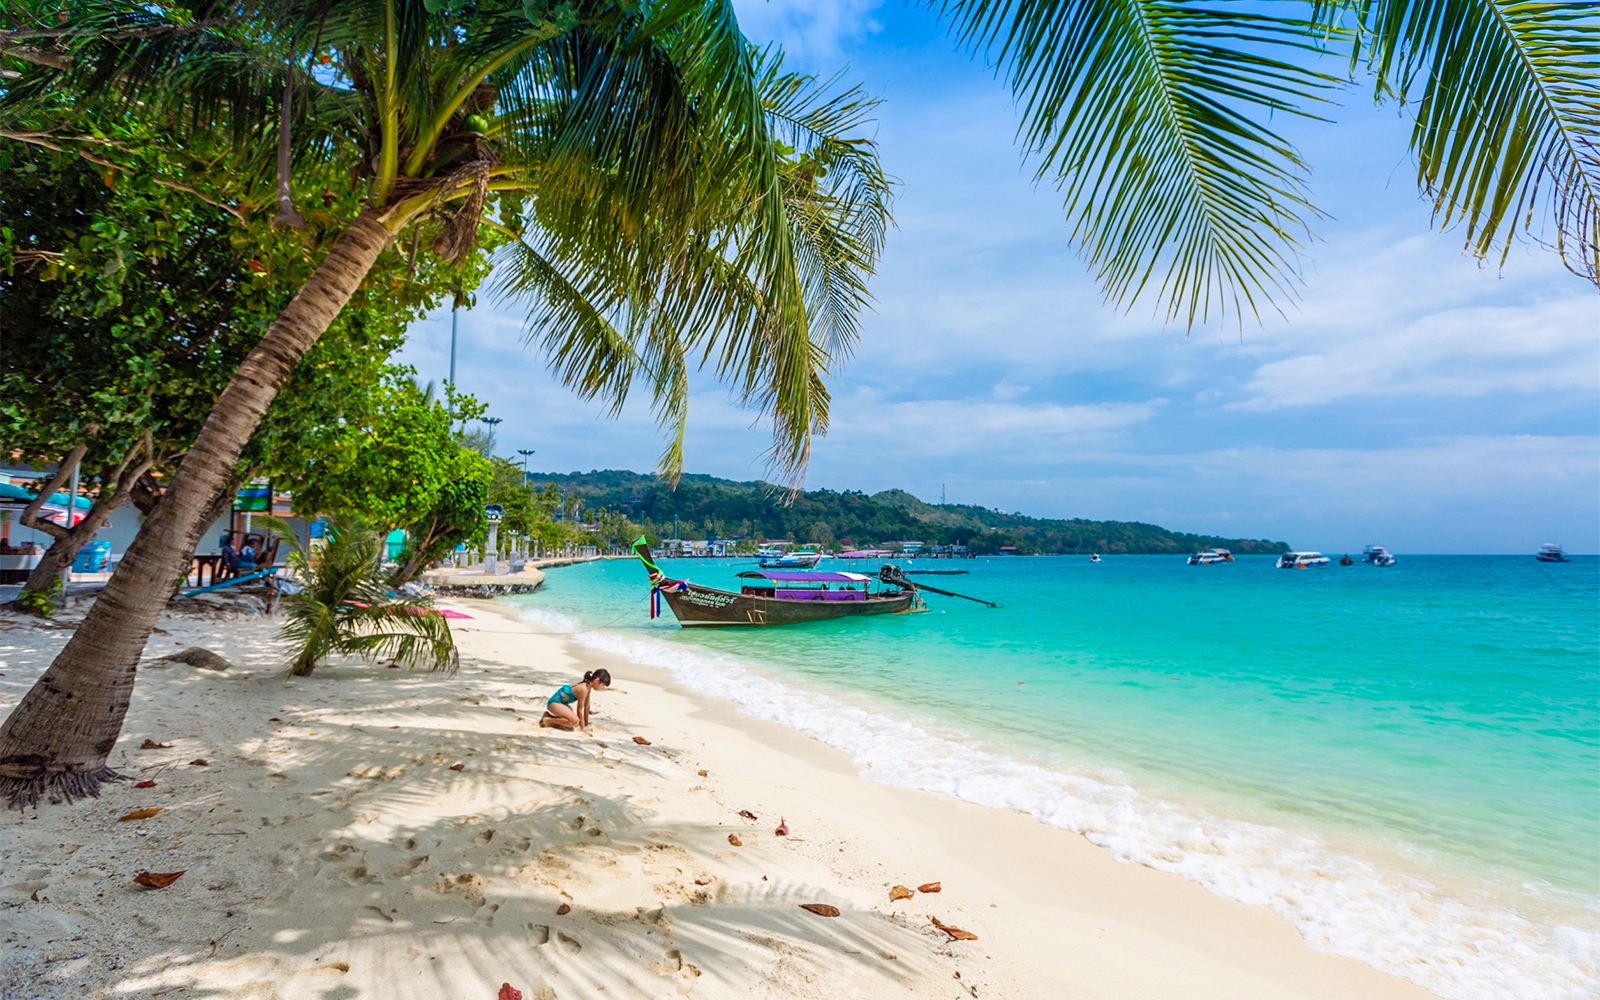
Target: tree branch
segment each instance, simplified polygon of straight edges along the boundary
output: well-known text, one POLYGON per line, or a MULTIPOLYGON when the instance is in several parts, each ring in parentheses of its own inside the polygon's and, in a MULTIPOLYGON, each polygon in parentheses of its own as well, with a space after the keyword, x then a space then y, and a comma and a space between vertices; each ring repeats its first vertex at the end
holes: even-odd
MULTIPOLYGON (((24 510, 19 519, 21 525, 47 533, 57 539, 67 537, 69 531, 40 516, 39 511, 66 481, 77 467, 88 450, 86 444, 79 444, 58 466, 57 471, 46 486, 24 510)), ((75 511, 75 496, 69 496, 67 521, 70 529, 75 511)))
MULTIPOLYGON (((76 141, 72 139, 46 138, 49 133, 27 132, 0 129, 0 138, 7 138, 62 152, 72 152, 88 162, 125 173, 132 174, 136 171, 80 149, 73 149, 60 145, 59 141, 76 141)), ((189 194, 230 214, 240 221, 247 221, 244 210, 216 200, 191 187, 150 173, 149 178, 157 184, 189 194)))

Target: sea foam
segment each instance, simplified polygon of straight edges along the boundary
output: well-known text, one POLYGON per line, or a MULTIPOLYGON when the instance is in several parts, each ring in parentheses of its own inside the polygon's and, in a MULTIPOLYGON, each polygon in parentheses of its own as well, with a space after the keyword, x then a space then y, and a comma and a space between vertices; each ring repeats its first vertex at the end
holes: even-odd
POLYGON ((1545 926, 1484 894, 1476 899, 1453 898, 1417 876, 1336 852, 1313 835, 1217 816, 1152 797, 1109 775, 1045 767, 961 742, 908 719, 871 711, 829 694, 774 680, 733 657, 584 626, 573 617, 541 609, 526 609, 522 618, 592 648, 667 671, 686 688, 733 702, 747 715, 789 727, 842 751, 861 767, 863 776, 889 785, 949 795, 975 804, 1021 812, 1050 825, 1076 832, 1120 860, 1179 875, 1222 897, 1269 908, 1295 925, 1311 948, 1348 957, 1405 978, 1449 1000, 1589 1000, 1600 995, 1600 930, 1570 926, 1545 926))

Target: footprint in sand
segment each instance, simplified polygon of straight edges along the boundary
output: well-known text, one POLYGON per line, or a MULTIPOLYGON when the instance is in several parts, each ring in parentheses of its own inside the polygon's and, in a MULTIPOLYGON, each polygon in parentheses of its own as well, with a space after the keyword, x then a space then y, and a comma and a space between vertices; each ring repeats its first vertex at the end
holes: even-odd
POLYGON ((339 861, 347 859, 358 853, 358 849, 355 845, 348 842, 341 842, 328 846, 322 853, 323 858, 330 861, 339 861))
POLYGON ((339 876, 341 880, 352 886, 373 884, 379 881, 377 877, 364 865, 357 865, 343 870, 339 876))
POLYGON ((484 906, 484 896, 488 883, 477 873, 466 873, 453 876, 447 875, 435 883, 433 891, 440 894, 460 895, 474 907, 484 906))
POLYGON ((288 775, 280 772, 276 772, 268 775, 269 780, 275 785, 282 787, 295 784, 296 780, 288 775))
POLYGON ((473 917, 472 922, 476 925, 487 927, 493 925, 494 921, 494 915, 501 906, 498 904, 490 904, 480 908, 478 913, 473 917))
POLYGON ((576 955, 582 951, 583 945, 574 937, 570 936, 565 933, 557 930, 554 935, 561 950, 566 953, 572 955, 576 955))
POLYGON ((487 846, 493 839, 496 832, 494 829, 488 829, 475 836, 473 843, 477 846, 487 846))
POLYGON ((410 851, 415 849, 417 845, 417 840, 413 837, 407 836, 398 838, 391 842, 393 846, 402 851, 410 851))
POLYGON ((358 918, 363 921, 390 924, 394 923, 394 918, 375 905, 364 905, 358 911, 358 918))
POLYGON ((391 876, 402 878, 415 875, 422 866, 429 861, 429 855, 419 855, 394 864, 389 867, 388 872, 391 876))
POLYGON ((362 764, 348 772, 348 776, 361 779, 380 781, 391 781, 396 780, 403 776, 406 769, 402 766, 383 767, 378 765, 362 764))
POLYGON ((551 936, 551 928, 547 925, 530 923, 525 925, 532 943, 537 946, 541 946, 547 944, 551 936))

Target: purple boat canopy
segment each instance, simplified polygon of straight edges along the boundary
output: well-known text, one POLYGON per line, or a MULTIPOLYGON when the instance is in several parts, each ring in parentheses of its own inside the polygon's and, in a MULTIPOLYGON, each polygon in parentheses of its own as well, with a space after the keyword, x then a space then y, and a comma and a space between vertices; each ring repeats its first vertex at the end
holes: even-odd
POLYGON ((874 578, 862 574, 843 572, 834 573, 822 572, 786 572, 749 571, 738 574, 740 578, 764 579, 775 582, 846 583, 865 583, 874 578))

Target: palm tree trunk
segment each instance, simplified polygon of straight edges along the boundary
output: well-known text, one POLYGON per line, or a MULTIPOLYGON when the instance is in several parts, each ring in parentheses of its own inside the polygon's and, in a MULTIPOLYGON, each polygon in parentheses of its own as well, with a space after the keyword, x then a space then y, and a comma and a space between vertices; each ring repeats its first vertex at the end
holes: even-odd
POLYGON ((307 351, 335 319, 393 237, 369 208, 341 235, 324 261, 283 311, 223 391, 168 490, 127 551, 112 578, 71 640, 0 728, 0 791, 12 805, 36 804, 41 793, 53 800, 98 794, 100 781, 117 776, 106 763, 120 734, 144 646, 203 531, 210 525, 203 517, 229 483, 237 459, 271 403, 307 351))

